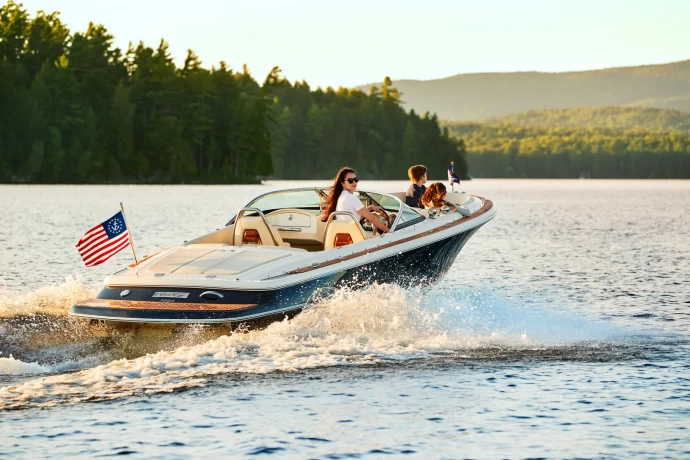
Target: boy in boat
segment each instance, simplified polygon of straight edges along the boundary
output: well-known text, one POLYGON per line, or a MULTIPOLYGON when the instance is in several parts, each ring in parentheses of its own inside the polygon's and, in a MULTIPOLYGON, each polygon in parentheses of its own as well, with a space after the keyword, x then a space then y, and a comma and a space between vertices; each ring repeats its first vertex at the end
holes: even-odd
POLYGON ((422 165, 416 165, 409 168, 408 175, 412 183, 406 193, 406 203, 408 206, 421 208, 420 198, 425 194, 426 188, 425 184, 427 180, 427 168, 422 165))

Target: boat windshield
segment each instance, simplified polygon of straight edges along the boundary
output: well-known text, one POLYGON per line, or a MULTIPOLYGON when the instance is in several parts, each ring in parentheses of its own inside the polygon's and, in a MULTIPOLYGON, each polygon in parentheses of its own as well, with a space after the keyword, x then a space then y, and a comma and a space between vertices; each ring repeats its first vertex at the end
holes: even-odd
POLYGON ((391 212, 395 213, 399 212, 400 208, 401 202, 394 197, 378 193, 370 192, 360 192, 360 197, 366 197, 364 205, 376 204, 384 208, 387 212, 391 212))
POLYGON ((424 217, 414 210, 403 203, 393 196, 378 193, 368 192, 360 192, 360 195, 366 197, 365 203, 366 205, 377 204, 384 208, 388 214, 394 213, 396 215, 395 224, 392 229, 392 231, 404 228, 424 220, 424 217))
POLYGON ((297 209, 312 210, 320 213, 322 204, 322 191, 315 189, 306 190, 302 189, 300 190, 288 190, 275 192, 260 196, 248 204, 247 207, 257 208, 265 213, 280 209, 297 209))
MULTIPOLYGON (((304 189, 283 190, 267 193, 256 198, 246 205, 247 208, 255 208, 266 214, 282 209, 299 209, 312 212, 317 215, 321 214, 324 208, 329 189, 310 188, 304 189)), ((393 215, 395 223, 393 230, 410 225, 425 218, 393 196, 374 192, 358 191, 357 195, 365 206, 378 205, 384 208, 386 212, 393 215)), ((249 216, 255 213, 248 210, 244 215, 249 216)), ((230 225, 235 221, 234 217, 225 225, 230 225)))
POLYGON ((405 204, 403 204, 401 208, 401 212, 398 219, 396 229, 401 229, 419 222, 423 221, 425 218, 415 210, 405 204))

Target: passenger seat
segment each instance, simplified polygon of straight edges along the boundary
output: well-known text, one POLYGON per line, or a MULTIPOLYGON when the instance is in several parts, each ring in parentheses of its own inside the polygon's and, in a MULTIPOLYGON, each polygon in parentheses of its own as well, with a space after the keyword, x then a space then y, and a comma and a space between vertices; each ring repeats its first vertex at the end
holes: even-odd
POLYGON ((325 232, 324 243, 324 250, 327 250, 363 241, 367 238, 358 222, 351 218, 352 219, 342 220, 332 219, 328 224, 325 232))
POLYGON ((239 246, 247 245, 254 246, 269 246, 290 247, 289 243, 283 241, 279 233, 268 226, 260 216, 242 216, 237 222, 235 226, 234 241, 234 245, 239 246))

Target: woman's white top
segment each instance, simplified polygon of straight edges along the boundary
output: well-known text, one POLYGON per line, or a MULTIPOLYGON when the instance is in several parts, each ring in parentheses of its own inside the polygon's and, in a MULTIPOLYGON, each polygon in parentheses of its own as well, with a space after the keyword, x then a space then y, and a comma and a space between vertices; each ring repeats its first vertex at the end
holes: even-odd
MULTIPOLYGON (((365 207, 360 200, 347 190, 343 190, 340 195, 338 199, 336 207, 336 211, 340 211, 351 212, 355 217, 357 219, 361 218, 359 211, 365 207)), ((334 219, 341 220, 350 220, 348 216, 338 215, 334 219)))

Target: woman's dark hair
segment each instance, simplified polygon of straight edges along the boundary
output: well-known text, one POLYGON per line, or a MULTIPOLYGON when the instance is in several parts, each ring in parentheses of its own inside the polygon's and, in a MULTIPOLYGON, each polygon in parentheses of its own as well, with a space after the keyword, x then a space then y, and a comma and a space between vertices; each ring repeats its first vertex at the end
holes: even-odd
POLYGON ((338 172, 335 178, 330 192, 327 198, 324 212, 321 221, 326 222, 331 214, 336 210, 338 200, 343 190, 342 183, 348 173, 357 173, 352 168, 346 167, 342 167, 338 172))
POLYGON ((420 201, 423 205, 428 206, 441 207, 445 205, 445 201, 443 200, 443 196, 446 192, 446 188, 444 184, 440 182, 436 182, 431 185, 420 199, 420 201))

